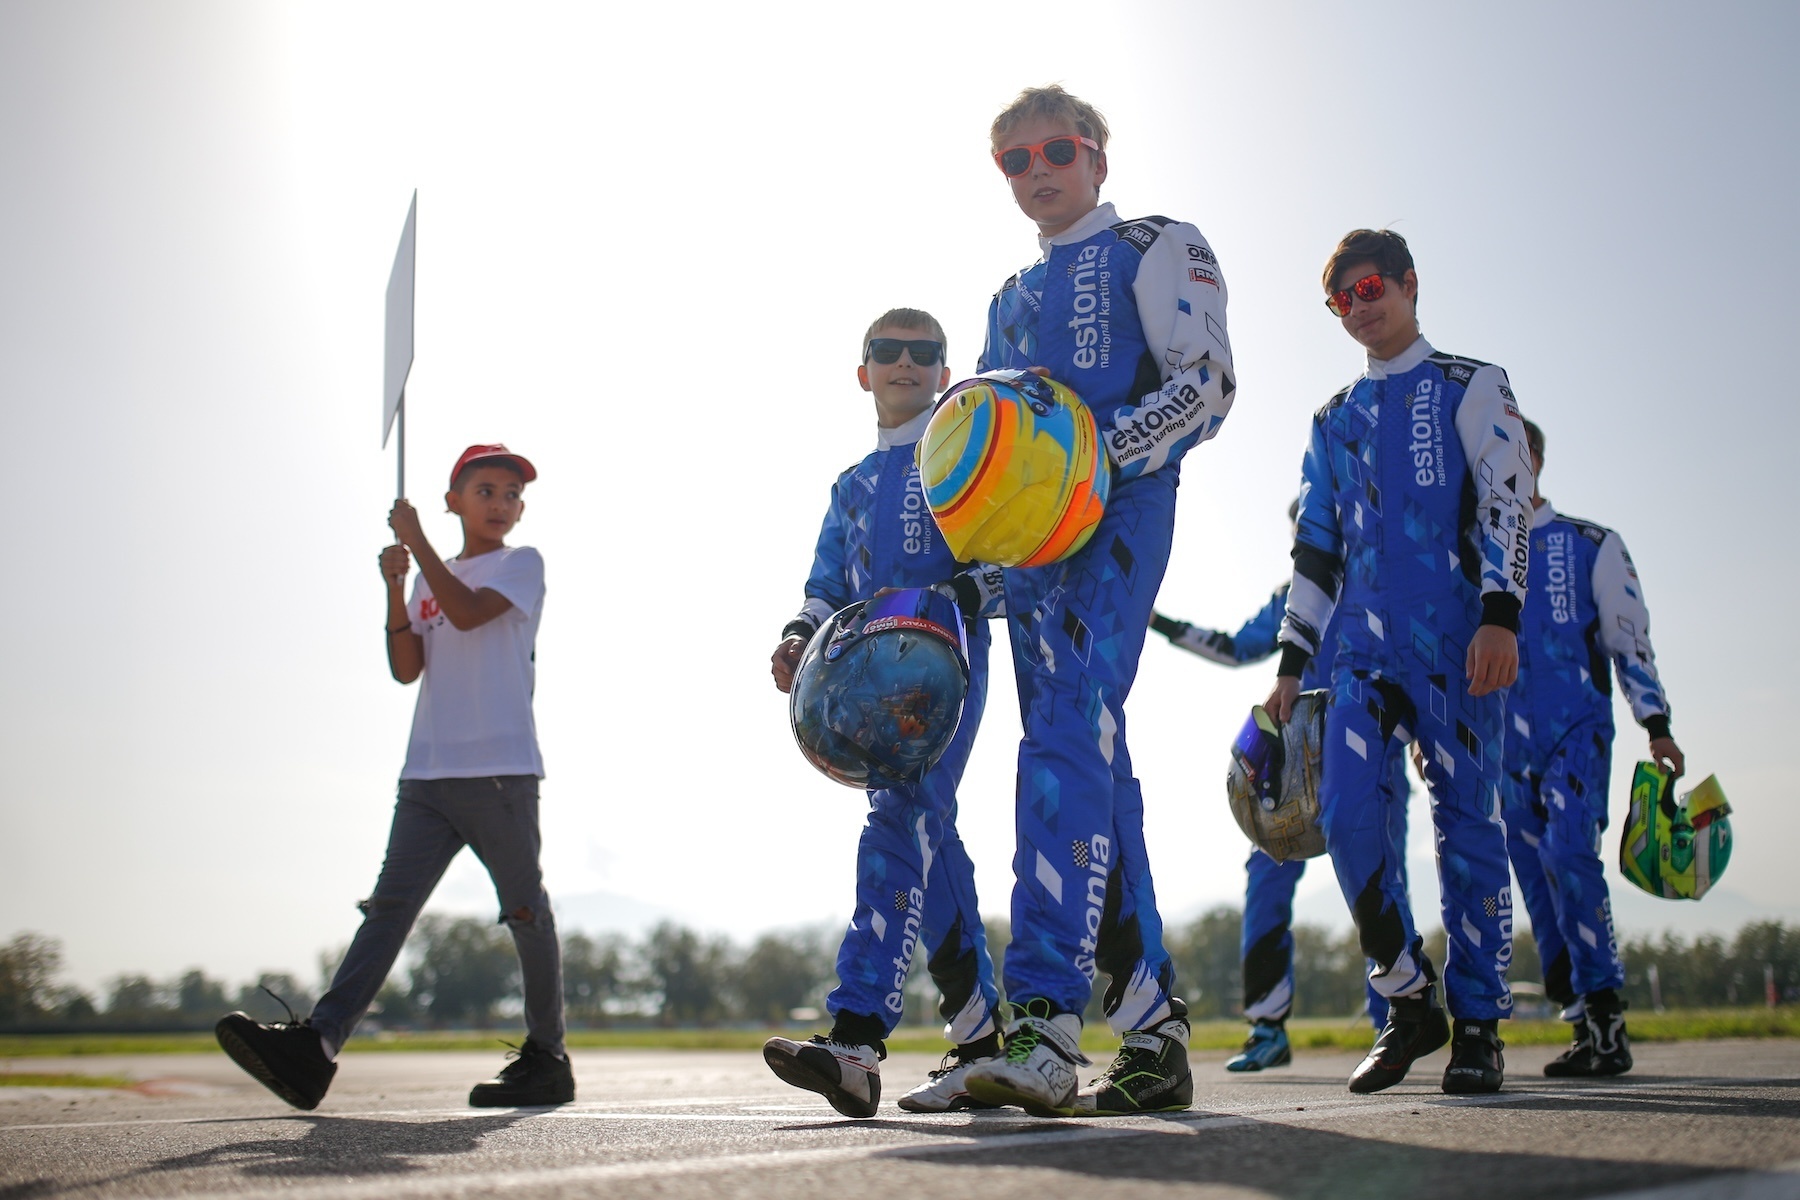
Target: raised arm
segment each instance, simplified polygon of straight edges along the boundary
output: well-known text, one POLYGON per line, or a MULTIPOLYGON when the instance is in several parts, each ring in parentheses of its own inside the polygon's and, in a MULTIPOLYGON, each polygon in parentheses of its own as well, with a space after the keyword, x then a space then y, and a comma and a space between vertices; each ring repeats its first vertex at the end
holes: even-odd
POLYGON ((386 648, 392 677, 403 685, 413 683, 422 673, 424 663, 423 638, 412 629, 409 608, 404 590, 410 567, 409 553, 401 544, 383 547, 378 559, 386 590, 386 648))
POLYGON ((1227 290, 1211 248, 1195 226, 1182 222, 1166 222, 1145 252, 1132 290, 1149 352, 1156 357, 1164 383, 1160 389, 1142 396, 1135 405, 1117 410, 1099 432, 1121 482, 1176 461, 1192 447, 1214 436, 1232 406, 1237 387, 1226 323, 1227 290))
POLYGON ((471 589, 452 573, 424 535, 416 510, 404 499, 396 501, 390 515, 389 524, 401 541, 413 554, 445 617, 454 628, 466 632, 479 627, 500 616, 513 606, 511 600, 493 588, 471 589))
POLYGON ((1283 618, 1289 588, 1285 585, 1273 594, 1269 602, 1233 634, 1196 626, 1171 619, 1159 613, 1152 613, 1151 628, 1169 639, 1172 644, 1210 661, 1229 666, 1237 666, 1263 660, 1276 652, 1279 628, 1283 618))

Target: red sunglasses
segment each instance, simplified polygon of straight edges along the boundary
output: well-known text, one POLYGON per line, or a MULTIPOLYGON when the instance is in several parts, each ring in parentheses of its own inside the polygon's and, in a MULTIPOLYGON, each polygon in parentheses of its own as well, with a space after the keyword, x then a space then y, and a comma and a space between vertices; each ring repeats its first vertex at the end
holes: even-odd
POLYGON ((1097 152, 1101 149, 1093 139, 1077 135, 1059 135, 1036 144, 1011 147, 992 155, 1005 177, 1016 178, 1025 174, 1030 168, 1033 157, 1041 157, 1048 166, 1059 169, 1071 167, 1075 162, 1081 145, 1097 152))
POLYGON ((1325 300, 1326 307, 1335 316, 1341 318, 1348 315, 1352 306, 1352 296, 1366 303, 1378 300, 1385 294, 1385 282, 1380 273, 1374 273, 1357 280, 1348 288, 1331 293, 1325 300))

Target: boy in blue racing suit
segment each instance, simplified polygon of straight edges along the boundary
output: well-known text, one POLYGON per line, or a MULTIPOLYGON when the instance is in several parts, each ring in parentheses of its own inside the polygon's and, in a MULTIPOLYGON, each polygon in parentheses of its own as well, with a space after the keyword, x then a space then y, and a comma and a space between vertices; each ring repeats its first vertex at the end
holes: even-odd
POLYGON ((1342 608, 1325 735, 1321 811, 1328 851, 1357 925, 1363 953, 1378 964, 1371 981, 1390 1001, 1389 1023, 1348 1084, 1353 1092, 1374 1092, 1401 1081, 1414 1060, 1453 1039, 1442 1087, 1452 1093, 1496 1091, 1504 1080, 1498 1020, 1511 1011, 1506 971, 1512 952, 1511 880, 1499 800, 1505 692, 1518 670, 1517 627, 1527 581, 1531 471, 1520 418, 1501 368, 1438 353, 1420 336, 1416 313, 1417 275, 1404 240, 1390 231, 1356 230, 1339 243, 1324 271, 1327 305, 1368 353, 1367 371, 1315 415, 1303 470, 1294 575, 1280 637, 1283 648, 1277 683, 1265 706, 1280 721, 1289 717, 1306 661, 1323 650, 1321 632, 1342 608), (1444 925, 1450 939, 1445 978, 1455 1037, 1434 995, 1435 972, 1415 931, 1398 853, 1389 836, 1379 780, 1389 751, 1418 738, 1436 831, 1444 925))
POLYGON ((906 976, 916 948, 923 943, 953 1049, 929 1079, 898 1100, 907 1111, 949 1111, 973 1106, 963 1085, 967 1069, 998 1052, 994 973, 978 908, 972 865, 956 831, 956 791, 984 710, 990 638, 983 616, 997 615, 1001 601, 999 571, 957 563, 929 516, 913 454, 937 395, 949 382, 942 327, 922 310, 894 309, 880 317, 866 333, 859 382, 874 398, 878 416, 878 449, 838 477, 819 539, 801 613, 785 627, 771 664, 778 689, 789 692, 800 654, 817 628, 836 611, 889 587, 938 587, 954 595, 967 620, 970 677, 961 720, 948 750, 918 784, 870 791, 870 812, 859 842, 856 908, 836 961, 839 983, 826 1002, 835 1022, 830 1033, 804 1042, 777 1037, 765 1043, 765 1059, 785 1081, 820 1092, 845 1116, 872 1117, 878 1107, 884 1040, 901 1019, 906 976))
MULTIPOLYGON (((1247 877, 1240 946, 1244 1014, 1252 1028, 1240 1053, 1226 1062, 1228 1072, 1256 1071, 1286 1065, 1292 1060, 1285 1024, 1294 999, 1294 943, 1291 928, 1294 893, 1307 865, 1303 858, 1279 862, 1254 845, 1246 864, 1247 877)), ((1289 588, 1284 583, 1258 613, 1233 634, 1201 628, 1154 613, 1150 626, 1178 647, 1214 662, 1233 667, 1261 661, 1275 654, 1289 588)), ((1383 799, 1395 825, 1393 834, 1403 865, 1408 791, 1402 748, 1393 747, 1382 779, 1383 799)), ((1329 661, 1321 655, 1309 662, 1300 682, 1304 691, 1330 686, 1329 661)), ((1370 982, 1367 986, 1367 1011, 1377 1032, 1385 1025, 1388 1011, 1387 999, 1370 982)), ((1322 643, 1329 647, 1335 643, 1335 630, 1328 627, 1322 643)), ((1297 501, 1289 510, 1290 522, 1297 517, 1297 501)))
POLYGON ((1045 1116, 1185 1109, 1191 1102, 1186 1010, 1175 995, 1143 842, 1143 802, 1127 748, 1124 710, 1171 545, 1180 457, 1218 431, 1236 391, 1225 325, 1225 290, 1213 252, 1197 228, 1160 217, 1123 221, 1097 194, 1107 174, 1105 121, 1096 110, 1057 87, 1028 89, 996 119, 990 131, 995 158, 1020 208, 1038 226, 1041 259, 1007 281, 991 302, 981 369, 1036 369, 1074 390, 1092 411, 1115 474, 1110 500, 1090 540, 1071 557, 1044 567, 1005 570, 1005 598, 1024 727, 1018 770, 1011 944, 1005 957, 1006 991, 1015 1008, 1002 1058, 969 1071, 971 1094, 1045 1116), (1085 1089, 1078 1086, 1080 1020, 1099 970, 1110 975, 1103 1008, 1125 1042, 1111 1067, 1085 1089))
MULTIPOLYGON (((1573 1045, 1544 1068, 1549 1076, 1611 1076, 1630 1070, 1632 1059, 1619 990, 1624 983, 1600 848, 1606 826, 1613 724, 1611 682, 1614 669, 1634 717, 1649 733, 1651 758, 1678 775, 1684 766, 1682 753, 1670 734, 1670 717, 1649 638, 1649 616, 1635 568, 1617 532, 1557 512, 1534 488, 1530 588, 1521 616, 1519 675, 1508 700, 1505 812, 1512 863, 1543 961, 1546 991, 1574 1026, 1573 1045)), ((1543 432, 1529 420, 1524 424, 1536 478, 1542 474, 1543 432)))

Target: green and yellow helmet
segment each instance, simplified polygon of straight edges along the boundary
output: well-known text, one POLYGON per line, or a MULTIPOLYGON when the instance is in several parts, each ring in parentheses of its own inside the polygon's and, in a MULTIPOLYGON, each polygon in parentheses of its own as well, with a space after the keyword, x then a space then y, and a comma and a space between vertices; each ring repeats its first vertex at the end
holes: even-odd
POLYGON ((1673 899, 1700 899, 1724 872, 1730 858, 1732 843, 1728 802, 1715 776, 1709 776, 1677 800, 1673 795, 1673 778, 1652 762, 1638 762, 1634 775, 1629 810, 1620 841, 1620 870, 1629 881, 1650 895, 1673 899))

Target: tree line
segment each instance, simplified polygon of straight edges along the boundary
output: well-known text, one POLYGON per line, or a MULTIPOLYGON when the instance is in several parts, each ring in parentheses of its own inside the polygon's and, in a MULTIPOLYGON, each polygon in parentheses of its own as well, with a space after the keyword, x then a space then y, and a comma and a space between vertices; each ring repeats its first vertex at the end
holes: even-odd
MULTIPOLYGON (((665 922, 638 939, 574 932, 562 938, 565 1002, 571 1027, 774 1025, 819 1023, 833 979, 839 928, 830 926, 767 933, 744 945, 665 922)), ((160 981, 132 972, 113 977, 99 997, 62 981, 62 946, 53 938, 22 932, 0 948, 0 1031, 204 1029, 225 1012, 240 1008, 260 1020, 286 1019, 281 1001, 303 1016, 326 984, 340 954, 320 955, 316 982, 272 970, 234 989, 197 969, 160 981)), ((371 1015, 374 1029, 486 1028, 516 1022, 520 1006, 519 966, 506 929, 476 918, 430 915, 421 919, 371 1015)), ((1635 1007, 1725 1007, 1800 1002, 1800 928, 1768 921, 1747 924, 1734 935, 1639 935, 1621 946, 1628 970, 1626 995, 1635 1007)), ((1184 996, 1197 1018, 1230 1018, 1241 1009, 1240 910, 1222 906, 1164 932, 1184 996)), ((1303 925, 1295 927, 1296 1016, 1349 1017, 1363 1010, 1365 964, 1352 934, 1303 925)), ((937 998, 920 954, 908 982, 908 1022, 935 1025, 937 998)), ((1528 929, 1516 937, 1512 979, 1541 981, 1541 965, 1528 929)), ((997 970, 1002 970, 1007 923, 994 919, 987 926, 997 970)), ((1427 946, 1437 963, 1444 961, 1441 929, 1427 946)), ((1101 1020, 1097 997, 1088 1020, 1101 1020)))

